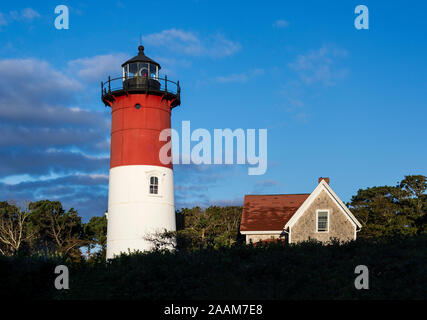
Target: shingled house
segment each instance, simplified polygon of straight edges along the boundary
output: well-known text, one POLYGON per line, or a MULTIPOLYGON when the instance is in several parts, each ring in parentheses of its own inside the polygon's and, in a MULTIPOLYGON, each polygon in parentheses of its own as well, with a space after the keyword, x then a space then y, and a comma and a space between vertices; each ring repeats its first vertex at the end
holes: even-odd
POLYGON ((245 195, 240 231, 246 238, 246 243, 262 241, 281 238, 290 243, 294 243, 312 239, 327 242, 335 238, 341 241, 355 240, 361 225, 350 211, 338 197, 329 185, 329 178, 319 178, 319 183, 311 194, 289 194, 267 195, 245 195))

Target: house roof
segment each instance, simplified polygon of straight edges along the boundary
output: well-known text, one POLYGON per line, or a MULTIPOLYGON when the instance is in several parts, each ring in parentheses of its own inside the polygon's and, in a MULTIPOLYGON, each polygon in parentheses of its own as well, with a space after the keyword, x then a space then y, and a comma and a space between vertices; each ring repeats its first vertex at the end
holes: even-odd
POLYGON ((309 196, 311 194, 280 194, 276 195, 245 195, 240 231, 282 231, 285 225, 302 204, 309 196))

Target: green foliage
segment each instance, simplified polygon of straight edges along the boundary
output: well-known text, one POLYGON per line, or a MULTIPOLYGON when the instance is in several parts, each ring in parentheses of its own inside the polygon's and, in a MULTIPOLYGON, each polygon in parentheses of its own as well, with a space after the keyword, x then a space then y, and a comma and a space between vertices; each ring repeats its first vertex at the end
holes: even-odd
POLYGON ((239 240, 239 230, 242 208, 236 206, 224 207, 212 206, 204 210, 198 207, 190 209, 184 209, 177 213, 178 231, 176 235, 178 248, 192 250, 200 248, 212 247, 216 248, 223 247, 228 247, 239 240))
POLYGON ((360 189, 356 195, 352 197, 349 207, 356 217, 362 224, 362 229, 359 234, 359 237, 365 238, 385 236, 404 235, 413 235, 425 232, 425 227, 427 208, 427 195, 425 194, 427 186, 427 181, 425 176, 419 175, 414 176, 407 176, 399 183, 395 186, 383 186, 364 189, 360 189))
POLYGON ((427 295, 426 251, 427 237, 426 222, 427 218, 426 176, 407 176, 395 186, 384 186, 362 189, 353 197, 349 206, 363 226, 357 241, 341 244, 335 242, 327 246, 311 241, 295 245, 272 242, 246 246, 238 235, 242 207, 217 207, 185 209, 176 213, 178 231, 155 235, 152 240, 156 247, 153 251, 126 255, 105 262, 107 220, 105 216, 93 218, 84 225, 74 209, 64 210, 60 202, 47 200, 30 203, 23 210, 12 203, 0 202, 0 272, 0 298, 21 297, 37 299, 322 299, 424 299, 427 295), (70 269, 70 290, 54 290, 54 267, 65 263, 70 269), (356 290, 354 286, 354 268, 361 264, 368 266, 370 273, 370 290, 356 290), (4 236, 3 229, 12 231, 14 242, 4 236), (87 248, 88 259, 82 259, 81 248, 87 248), (169 251, 163 248, 172 246, 179 250, 169 251))
POLYGON ((7 256, 16 255, 42 255, 45 257, 60 256, 77 260, 83 259, 80 248, 87 246, 89 253, 92 253, 91 257, 99 259, 105 259, 106 243, 106 228, 107 224, 105 216, 101 217, 93 217, 87 224, 83 224, 76 210, 72 208, 67 211, 64 210, 61 203, 57 201, 42 200, 41 201, 26 203, 23 209, 12 203, 4 202, 0 202, 0 253, 7 256), (95 247, 101 249, 94 252, 89 251, 95 247))
POLYGON ((105 260, 106 256, 107 234, 107 220, 106 216, 100 217, 96 216, 92 217, 88 223, 84 225, 84 237, 87 242, 88 252, 89 256, 91 256, 91 249, 98 246, 100 249, 99 255, 95 251, 95 257, 100 259, 105 260))
POLYGON ((14 257, 0 258, 0 273, 5 280, 0 286, 0 296, 16 297, 21 296, 34 299, 207 299, 229 300, 236 299, 424 299, 427 295, 427 274, 425 269, 427 258, 427 234, 411 237, 400 237, 381 239, 361 239, 341 245, 337 243, 325 246, 315 242, 309 242, 293 245, 285 245, 278 243, 261 244, 256 246, 240 244, 234 244, 229 247, 209 248, 191 251, 177 251, 157 250, 150 252, 126 255, 108 261, 76 262, 65 262, 60 259, 49 259, 14 257), (54 290, 54 267, 59 264, 66 264, 70 271, 70 290, 54 290), (354 286, 355 277, 354 268, 361 263, 369 268, 369 290, 356 290, 354 286))
POLYGON ((53 252, 57 251, 66 256, 71 256, 75 258, 80 258, 80 251, 79 249, 82 244, 82 235, 83 229, 81 219, 76 210, 72 208, 66 212, 63 208, 61 203, 57 201, 44 200, 31 203, 29 206, 31 213, 29 221, 29 227, 36 235, 35 239, 31 244, 32 248, 37 251, 49 252, 53 252))

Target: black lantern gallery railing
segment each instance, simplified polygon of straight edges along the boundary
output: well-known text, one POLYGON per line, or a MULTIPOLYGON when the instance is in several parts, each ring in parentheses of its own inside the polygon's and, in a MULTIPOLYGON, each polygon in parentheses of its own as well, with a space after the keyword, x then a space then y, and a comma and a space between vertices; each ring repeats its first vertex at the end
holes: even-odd
POLYGON ((167 79, 167 75, 163 78, 146 76, 147 77, 137 76, 132 77, 123 77, 111 78, 109 77, 107 81, 101 83, 101 97, 104 102, 109 101, 113 95, 129 92, 136 92, 160 94, 172 99, 177 100, 172 104, 175 106, 180 104, 180 88, 179 81, 175 82, 167 79))

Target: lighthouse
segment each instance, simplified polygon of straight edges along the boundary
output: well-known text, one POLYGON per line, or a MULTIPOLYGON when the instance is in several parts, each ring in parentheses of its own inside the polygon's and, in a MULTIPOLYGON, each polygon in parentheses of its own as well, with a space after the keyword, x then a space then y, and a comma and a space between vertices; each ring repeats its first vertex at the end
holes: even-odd
POLYGON ((144 47, 140 45, 136 56, 122 64, 122 76, 113 78, 109 77, 107 81, 101 83, 101 98, 105 105, 111 108, 111 141, 107 224, 107 259, 118 255, 138 250, 143 251, 152 249, 152 243, 146 239, 154 234, 165 230, 176 231, 174 199, 173 169, 172 162, 164 164, 159 157, 160 150, 168 141, 162 141, 158 138, 163 129, 171 129, 171 115, 172 109, 180 104, 180 89, 179 82, 173 82, 165 76, 161 79, 159 72, 161 68, 160 64, 146 56, 144 52, 144 47))

